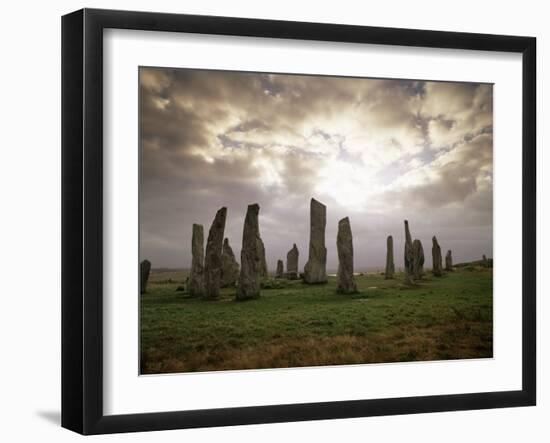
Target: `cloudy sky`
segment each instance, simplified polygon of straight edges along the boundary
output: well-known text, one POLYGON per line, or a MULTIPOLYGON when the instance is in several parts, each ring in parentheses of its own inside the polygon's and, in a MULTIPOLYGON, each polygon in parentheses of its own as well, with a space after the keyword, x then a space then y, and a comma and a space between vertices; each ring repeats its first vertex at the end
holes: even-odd
POLYGON ((278 257, 286 261, 286 252, 296 243, 300 252, 300 269, 307 260, 309 232, 309 202, 312 196, 327 205, 327 229, 328 269, 337 268, 336 235, 338 220, 349 215, 353 234, 356 271, 384 266, 386 235, 394 235, 396 267, 403 267, 404 218, 409 220, 412 236, 422 241, 427 258, 427 267, 431 267, 431 236, 436 235, 444 253, 451 248, 455 262, 478 259, 484 254, 492 256, 492 192, 493 176, 492 85, 482 84, 232 72, 141 67, 140 72, 140 257, 149 259, 154 267, 186 268, 190 266, 192 223, 204 224, 206 237, 217 208, 228 207, 226 235, 239 259, 244 217, 248 203, 260 204, 260 227, 270 270, 274 270, 278 257))

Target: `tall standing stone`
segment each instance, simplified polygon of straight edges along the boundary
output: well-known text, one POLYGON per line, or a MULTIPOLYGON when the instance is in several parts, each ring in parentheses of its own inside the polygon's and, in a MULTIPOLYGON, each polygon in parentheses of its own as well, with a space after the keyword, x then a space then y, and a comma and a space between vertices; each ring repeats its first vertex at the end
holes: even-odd
POLYGON ((259 297, 260 293, 262 257, 261 256, 261 245, 259 233, 258 214, 260 209, 258 204, 253 204, 248 206, 244 224, 243 233, 241 255, 241 267, 238 286, 236 296, 236 300, 245 300, 259 297))
POLYGON ((448 271, 452 271, 453 269, 452 258, 452 254, 451 250, 448 250, 446 254, 445 261, 445 270, 448 271))
POLYGON ((140 294, 142 294, 146 292, 148 280, 151 268, 151 262, 146 259, 140 263, 140 294))
POLYGON ((283 278, 284 274, 284 265, 282 260, 278 260, 277 263, 275 278, 283 278))
POLYGON ((423 267, 425 259, 423 248, 420 240, 415 239, 413 243, 413 278, 417 280, 422 278, 423 274, 423 267))
POLYGON ((221 207, 217 212, 210 229, 206 246, 204 272, 205 292, 205 297, 209 299, 214 299, 219 297, 219 291, 221 286, 222 266, 222 249, 227 211, 226 207, 221 207))
POLYGON ((193 224, 192 231, 192 258, 191 271, 189 279, 189 295, 193 297, 200 297, 204 295, 204 233, 203 226, 199 224, 193 224))
POLYGON ((266 257, 265 247, 263 241, 259 235, 258 237, 259 241, 260 257, 260 274, 262 278, 267 278, 268 276, 268 271, 266 257))
POLYGON ((298 278, 299 254, 298 248, 297 248, 296 244, 293 244, 293 248, 287 253, 287 278, 291 280, 299 279, 298 278))
POLYGON ((432 241, 433 242, 432 253, 433 266, 432 271, 435 276, 439 277, 443 275, 442 266, 442 260, 441 249, 436 237, 437 236, 433 236, 432 241))
POLYGON ((404 221, 405 229, 405 243, 404 254, 405 276, 405 282, 411 284, 413 283, 414 274, 413 253, 413 248, 411 235, 409 229, 408 221, 406 220, 404 221))
POLYGON ((487 267, 488 269, 489 265, 489 262, 485 254, 483 254, 482 259, 482 265, 483 267, 487 267))
POLYGON ((327 281, 326 268, 326 261, 327 251, 325 245, 326 213, 326 206, 312 198, 310 205, 310 230, 309 257, 304 269, 304 281, 309 284, 318 283, 324 283, 327 281))
POLYGON ((239 265, 236 260, 232 249, 227 238, 225 238, 223 243, 222 250, 222 266, 221 287, 235 287, 238 280, 239 274, 239 265))
POLYGON ((395 270, 393 251, 393 238, 391 235, 387 237, 387 251, 386 262, 385 275, 385 279, 393 279, 395 270))
POLYGON ((354 279, 353 246, 353 241, 351 228, 349 218, 347 217, 339 221, 338 225, 337 240, 337 250, 339 262, 337 277, 337 293, 349 294, 357 292, 357 287, 354 279))

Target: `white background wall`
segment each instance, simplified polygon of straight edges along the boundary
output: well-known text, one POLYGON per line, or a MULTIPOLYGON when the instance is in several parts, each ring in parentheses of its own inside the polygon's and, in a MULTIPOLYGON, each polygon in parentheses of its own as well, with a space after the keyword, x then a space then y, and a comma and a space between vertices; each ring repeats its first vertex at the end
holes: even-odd
MULTIPOLYGON (((549 156, 543 153, 544 122, 549 120, 550 89, 543 87, 543 77, 549 74, 550 34, 544 2, 531 0, 516 2, 485 2, 465 0, 456 3, 422 0, 413 1, 399 0, 373 3, 343 0, 332 2, 281 0, 276 2, 205 0, 181 3, 164 0, 58 1, 47 2, 3 2, 0 32, 0 300, 0 439, 7 442, 30 441, 76 441, 84 438, 59 427, 60 397, 60 15, 84 7, 144 10, 323 22, 536 36, 538 40, 538 75, 539 227, 549 223, 549 180, 542 178, 543 172, 550 173, 549 156), (545 205, 539 195, 547 196, 545 205)), ((550 283, 539 278, 538 407, 400 416, 135 434, 96 437, 93 441, 206 441, 241 442, 320 441, 386 441, 431 442, 488 441, 513 442, 521 440, 539 442, 548 441, 550 434, 550 364, 547 343, 550 338, 550 322, 545 321, 549 304, 542 295, 550 289, 550 283)), ((549 266, 550 260, 540 254, 541 249, 550 248, 549 235, 539 231, 539 275, 549 266)))

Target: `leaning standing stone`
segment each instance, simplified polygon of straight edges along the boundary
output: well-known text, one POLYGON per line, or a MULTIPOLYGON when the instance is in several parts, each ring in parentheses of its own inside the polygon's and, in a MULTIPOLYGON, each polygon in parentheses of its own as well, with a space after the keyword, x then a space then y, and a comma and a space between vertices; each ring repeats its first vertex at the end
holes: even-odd
POLYGON ((222 264, 222 248, 227 210, 224 206, 217 212, 209 232, 206 248, 204 272, 205 274, 205 297, 209 299, 214 299, 219 297, 219 291, 221 286, 222 264))
POLYGON ((387 255, 386 260, 385 279, 393 279, 395 270, 394 260, 393 253, 393 238, 391 235, 387 237, 387 255))
POLYGON ((140 294, 142 294, 146 292, 147 285, 151 267, 151 263, 147 260, 145 258, 140 264, 140 294))
POLYGON ((293 280, 298 279, 298 272, 299 252, 296 244, 293 244, 293 248, 287 253, 287 278, 293 280))
POLYGON ((261 277, 266 278, 268 277, 268 271, 266 258, 265 247, 263 241, 259 235, 258 237, 259 241, 260 257, 260 273, 261 277))
POLYGON ((277 266, 276 271, 275 278, 283 278, 284 274, 284 267, 282 259, 277 261, 277 266))
POLYGON ((447 271, 451 271, 453 270, 452 259, 452 254, 451 250, 448 250, 445 259, 445 270, 447 271))
POLYGON ((443 272, 442 271, 442 258, 440 245, 438 243, 437 239, 434 235, 432 239, 433 245, 432 249, 433 269, 432 273, 433 271, 434 276, 438 276, 438 277, 442 276, 443 272))
POLYGON ((420 240, 415 239, 413 243, 413 277, 417 280, 422 278, 423 274, 423 265, 425 260, 423 248, 420 240))
POLYGON ((413 248, 411 235, 409 229, 408 221, 406 220, 404 221, 405 229, 405 245, 404 254, 405 276, 405 282, 409 284, 413 284, 414 271, 413 266, 414 268, 413 261, 413 248))
POLYGON ((236 300, 245 300, 259 297, 260 293, 261 275, 261 250, 259 233, 258 214, 260 209, 258 204, 253 204, 248 206, 244 224, 241 254, 241 267, 238 286, 236 296, 236 300))
POLYGON ((191 270, 188 287, 190 296, 195 297, 199 297, 204 295, 204 233, 203 226, 198 224, 193 224, 192 237, 192 259, 191 270))
POLYGON ((239 265, 236 260, 235 256, 229 243, 227 238, 225 238, 222 248, 222 266, 221 287, 235 287, 238 280, 239 274, 239 265))
POLYGON ((353 246, 353 241, 349 218, 347 217, 339 221, 337 237, 337 248, 339 263, 337 277, 337 293, 349 294, 357 292, 357 287, 354 279, 353 246))
POLYGON ((324 283, 327 281, 326 268, 326 261, 327 251, 325 245, 326 211, 326 206, 312 198, 310 205, 310 231, 309 258, 304 268, 304 281, 309 284, 316 283, 324 283))

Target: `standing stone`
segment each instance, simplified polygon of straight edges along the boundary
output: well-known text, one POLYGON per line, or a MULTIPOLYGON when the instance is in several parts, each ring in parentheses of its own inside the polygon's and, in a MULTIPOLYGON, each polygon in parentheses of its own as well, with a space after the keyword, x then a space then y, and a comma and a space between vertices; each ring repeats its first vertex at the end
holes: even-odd
POLYGON ((200 297, 204 295, 204 233, 203 226, 198 224, 193 224, 192 237, 192 258, 191 271, 188 288, 190 297, 200 297))
POLYGON ((291 280, 298 279, 299 275, 298 272, 299 252, 296 244, 293 244, 293 248, 287 253, 287 278, 291 280))
POLYGON ((451 250, 448 250, 446 254, 445 261, 445 270, 447 271, 451 271, 453 270, 452 259, 452 254, 451 250))
POLYGON ((283 278, 284 274, 284 267, 282 259, 277 261, 277 266, 276 271, 275 278, 283 278))
POLYGON ((413 257, 413 248, 411 235, 409 229, 408 221, 406 220, 404 221, 405 229, 405 243, 404 254, 405 276, 405 282, 409 284, 413 283, 414 272, 413 257))
POLYGON ((235 287, 238 280, 239 274, 239 265, 236 260, 235 256, 229 243, 227 238, 225 238, 222 248, 222 268, 221 283, 221 287, 235 287))
POLYGON ((217 212, 210 229, 206 246, 204 271, 205 293, 205 297, 209 299, 214 299, 219 297, 219 291, 221 286, 222 264, 222 249, 227 210, 224 206, 217 212))
POLYGON ((245 300, 259 297, 260 293, 262 259, 261 254, 261 243, 259 233, 258 214, 260 209, 258 204, 253 204, 248 206, 244 224, 243 233, 241 255, 241 267, 238 286, 236 296, 236 300, 245 300))
POLYGON ((259 240, 260 256, 261 263, 260 264, 260 274, 262 278, 267 278, 268 276, 268 271, 266 258, 265 247, 263 241, 259 235, 258 240, 259 240))
POLYGON ((354 279, 353 248, 353 241, 349 218, 347 217, 339 221, 338 225, 337 242, 337 250, 339 262, 337 277, 337 292, 344 294, 357 293, 357 287, 354 279))
POLYGON ((488 269, 489 265, 489 262, 485 254, 483 254, 482 259, 482 265, 483 267, 487 267, 488 269))
POLYGON ((324 283, 327 281, 326 268, 326 261, 327 251, 325 245, 326 211, 326 206, 312 198, 310 205, 310 231, 309 254, 309 258, 304 268, 304 281, 309 284, 318 283, 324 283))
POLYGON ((395 267, 394 263, 393 250, 393 238, 391 235, 387 237, 387 255, 386 260, 385 279, 393 279, 394 277, 395 267))
POLYGON ((442 258, 440 245, 438 243, 437 239, 434 235, 432 239, 433 244, 432 251, 433 267, 432 271, 435 276, 439 277, 443 275, 442 266, 442 258))
POLYGON ((142 294, 146 292, 147 285, 150 272, 151 268, 151 262, 145 259, 140 264, 140 294, 142 294))
POLYGON ((417 280, 422 278, 423 274, 424 274, 423 269, 424 262, 425 260, 423 248, 420 240, 415 239, 413 243, 413 278, 417 280))

